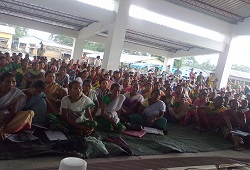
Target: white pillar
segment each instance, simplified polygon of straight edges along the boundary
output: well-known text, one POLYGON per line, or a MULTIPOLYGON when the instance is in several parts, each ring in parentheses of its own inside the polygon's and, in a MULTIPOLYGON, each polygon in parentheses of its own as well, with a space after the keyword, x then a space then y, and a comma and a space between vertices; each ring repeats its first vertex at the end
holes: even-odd
POLYGON ((176 59, 169 56, 167 57, 165 57, 163 68, 164 68, 164 72, 166 70, 168 65, 170 65, 170 70, 172 70, 174 62, 174 59, 176 59))
POLYGON ((117 70, 119 67, 121 55, 123 48, 124 41, 126 32, 127 24, 129 16, 129 9, 131 4, 131 0, 120 0, 117 13, 116 20, 113 26, 109 31, 105 48, 104 55, 102 63, 102 67, 105 69, 110 70, 117 70))
POLYGON ((163 67, 163 71, 166 71, 167 70, 167 66, 172 64, 169 64, 169 61, 171 57, 171 53, 167 52, 168 53, 164 56, 162 57, 166 58, 164 60, 163 67))
POLYGON ((219 88, 226 87, 230 73, 230 72, 232 65, 231 59, 232 55, 230 55, 231 52, 230 45, 226 44, 223 52, 220 52, 218 62, 216 67, 215 74, 218 79, 217 85, 219 88), (229 52, 230 50, 230 53, 229 52))
POLYGON ((167 61, 168 63, 168 58, 164 56, 165 60, 164 58, 163 69, 163 71, 166 71, 167 69, 168 64, 167 61))
POLYGON ((76 60, 80 59, 82 56, 83 52, 83 48, 85 41, 84 39, 76 38, 74 40, 74 44, 72 53, 72 57, 76 63, 76 60))

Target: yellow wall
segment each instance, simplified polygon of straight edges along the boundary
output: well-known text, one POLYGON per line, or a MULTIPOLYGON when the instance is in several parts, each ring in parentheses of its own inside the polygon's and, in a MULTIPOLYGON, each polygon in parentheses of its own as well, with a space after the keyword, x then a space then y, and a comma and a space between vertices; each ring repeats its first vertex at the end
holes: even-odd
POLYGON ((12 39, 12 34, 11 34, 0 32, 0 37, 7 38, 8 40, 8 44, 7 42, 8 46, 8 49, 11 49, 12 39))

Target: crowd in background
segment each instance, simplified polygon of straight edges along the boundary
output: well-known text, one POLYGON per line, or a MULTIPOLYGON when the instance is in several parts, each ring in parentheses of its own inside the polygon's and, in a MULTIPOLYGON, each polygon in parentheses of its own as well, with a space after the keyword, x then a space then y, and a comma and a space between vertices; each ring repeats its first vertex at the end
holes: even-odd
POLYGON ((237 150, 241 149, 240 144, 243 144, 243 139, 237 135, 232 134, 232 130, 237 129, 246 132, 250 132, 250 104, 250 91, 248 86, 242 87, 239 83, 217 90, 217 79, 215 74, 211 73, 209 77, 205 78, 201 72, 197 75, 192 68, 188 79, 181 79, 181 72, 179 68, 172 73, 168 70, 166 76, 159 77, 150 73, 146 75, 121 69, 117 70, 109 70, 101 69, 101 61, 99 55, 96 59, 94 65, 90 65, 85 55, 80 59, 74 62, 73 60, 67 61, 60 59, 51 59, 49 62, 46 57, 40 57, 34 56, 31 61, 29 55, 2 53, 0 51, 0 133, 3 140, 7 133, 13 133, 19 131, 24 128, 30 127, 32 123, 47 126, 52 129, 67 132, 73 132, 79 135, 90 135, 97 128, 106 131, 114 131, 120 133, 126 129, 141 130, 143 126, 151 127, 160 129, 167 135, 167 123, 178 123, 184 125, 192 125, 196 130, 203 131, 212 131, 220 134, 224 137, 233 141, 237 150))

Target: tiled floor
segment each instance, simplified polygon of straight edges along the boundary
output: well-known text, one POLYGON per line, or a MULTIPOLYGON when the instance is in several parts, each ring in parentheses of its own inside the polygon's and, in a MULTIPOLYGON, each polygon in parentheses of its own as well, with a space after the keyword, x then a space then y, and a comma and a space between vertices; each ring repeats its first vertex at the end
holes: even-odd
MULTIPOLYGON (((246 150, 238 152, 237 151, 229 150, 226 150, 222 151, 211 152, 191 153, 177 153, 161 155, 145 156, 135 156, 121 157, 105 158, 89 159, 85 160, 89 163, 100 162, 115 161, 130 160, 149 159, 156 158, 154 159, 161 158, 171 158, 176 157, 174 158, 183 157, 196 157, 209 156, 224 157, 245 158, 249 158, 250 152, 250 150, 246 150)), ((60 160, 64 158, 62 157, 33 157, 35 158, 30 158, 14 160, 4 160, 0 161, 0 170, 25 170, 41 168, 48 167, 59 166, 60 160)))

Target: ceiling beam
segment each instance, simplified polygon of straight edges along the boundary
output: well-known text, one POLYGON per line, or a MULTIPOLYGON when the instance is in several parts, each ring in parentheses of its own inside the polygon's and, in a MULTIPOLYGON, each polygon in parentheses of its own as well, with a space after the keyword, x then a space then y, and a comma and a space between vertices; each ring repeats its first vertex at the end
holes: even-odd
MULTIPOLYGON (((168 56, 169 54, 169 52, 165 51, 152 48, 138 45, 130 43, 125 42, 123 47, 124 49, 128 49, 138 51, 147 53, 161 56, 168 56)), ((89 41, 101 43, 106 44, 106 42, 107 38, 105 37, 94 35, 96 36, 89 37, 87 40, 89 41)))
MULTIPOLYGON (((180 0, 183 2, 187 4, 192 6, 197 7, 206 11, 208 11, 215 14, 219 15, 223 17, 231 19, 231 20, 234 21, 234 25, 235 24, 239 21, 243 21, 244 19, 243 17, 228 11, 222 9, 212 5, 205 2, 203 2, 199 0, 180 0)), ((174 3, 177 1, 173 1, 174 3)))
POLYGON ((101 31, 109 29, 113 24, 111 23, 112 24, 108 23, 98 22, 99 23, 94 23, 90 25, 87 27, 83 28, 79 31, 78 38, 85 39, 86 39, 94 35, 96 34, 94 33, 101 31))
POLYGON ((40 5, 40 6, 56 10, 64 12, 82 17, 100 21, 107 22, 112 22, 114 21, 116 16, 116 12, 115 11, 111 11, 97 7, 75 0, 21 0, 23 1, 32 4, 40 5))
POLYGON ((48 32, 50 33, 63 35, 75 38, 77 38, 78 34, 78 31, 76 31, 64 28, 51 25, 34 21, 29 20, 16 17, 3 14, 0 14, 0 20, 1 22, 9 24, 23 27, 37 30, 42 31, 48 32))
POLYGON ((177 5, 163 0, 153 0, 155 1, 149 0, 133 0, 132 4, 138 6, 139 6, 153 12, 175 19, 191 24, 215 31, 222 34, 231 36, 233 29, 233 24, 231 24, 211 16, 206 15, 196 11, 186 8, 177 5))
MULTIPOLYGON (((144 30, 144 33, 153 34, 151 35, 159 36, 163 38, 165 38, 179 41, 184 43, 193 44, 193 45, 201 47, 218 51, 223 51, 224 49, 224 43, 223 43, 205 38, 191 34, 185 33, 185 32, 174 29, 160 25, 155 24, 150 22, 138 19, 133 18, 129 18, 128 25, 129 29, 134 29, 132 30, 140 31, 144 30)), ((229 43, 229 41, 226 41, 226 43, 229 43)))
POLYGON ((172 53, 171 57, 175 58, 182 57, 194 56, 201 55, 203 55, 214 54, 219 53, 213 50, 206 49, 202 49, 194 48, 195 49, 190 49, 190 51, 179 51, 175 53, 172 53))

